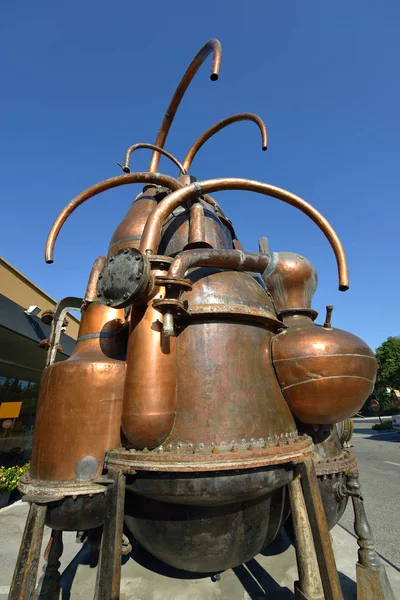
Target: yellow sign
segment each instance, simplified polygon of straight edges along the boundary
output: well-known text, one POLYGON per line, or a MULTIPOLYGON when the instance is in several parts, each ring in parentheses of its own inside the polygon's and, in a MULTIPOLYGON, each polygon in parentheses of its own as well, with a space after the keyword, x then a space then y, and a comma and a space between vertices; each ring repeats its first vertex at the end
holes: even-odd
POLYGON ((19 402, 4 402, 0 403, 0 419, 9 419, 16 418, 19 416, 22 404, 20 400, 19 402))

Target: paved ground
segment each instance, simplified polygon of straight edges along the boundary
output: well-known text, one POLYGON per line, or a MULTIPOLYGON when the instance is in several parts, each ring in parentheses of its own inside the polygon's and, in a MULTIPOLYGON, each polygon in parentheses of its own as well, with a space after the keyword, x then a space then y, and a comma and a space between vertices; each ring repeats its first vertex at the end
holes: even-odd
MULTIPOLYGON (((156 560, 138 546, 134 547, 132 554, 123 560, 121 590, 128 600, 258 600, 269 598, 288 600, 293 598, 293 583, 297 576, 294 549, 284 537, 278 546, 269 548, 264 555, 259 555, 247 563, 222 574, 220 582, 214 582, 208 577, 202 577, 175 570, 156 560)), ((398 545, 400 529, 398 496, 400 479, 400 435, 392 433, 374 433, 370 431, 371 423, 356 423, 354 448, 358 456, 364 492, 368 513, 380 553, 395 565, 384 563, 396 597, 400 597, 400 572, 395 567, 400 564, 398 545)), ((64 537, 64 551, 61 561, 63 600, 89 600, 93 597, 96 569, 90 567, 88 547, 75 544, 75 533, 66 533, 64 537)), ((28 507, 22 502, 0 511, 0 600, 6 600, 28 507)), ((348 508, 341 525, 333 530, 334 549, 345 600, 356 599, 355 568, 358 547, 355 538, 344 527, 352 532, 353 516, 348 508)), ((50 533, 47 529, 45 544, 50 533)))
MULTIPOLYGON (((398 567, 400 567, 400 520, 399 516, 400 506, 400 434, 394 431, 381 432, 371 430, 371 421, 356 421, 354 435, 352 439, 353 446, 352 450, 356 452, 360 471, 360 480, 367 513, 373 532, 378 552, 398 567)), ((341 525, 353 532, 353 518, 351 505, 349 505, 341 521, 341 525)))

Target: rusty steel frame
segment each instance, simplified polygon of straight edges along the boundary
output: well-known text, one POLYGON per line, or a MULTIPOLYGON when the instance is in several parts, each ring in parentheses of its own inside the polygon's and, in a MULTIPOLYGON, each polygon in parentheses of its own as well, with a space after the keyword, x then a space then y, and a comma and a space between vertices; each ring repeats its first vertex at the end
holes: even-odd
POLYGON ((31 503, 22 539, 19 553, 14 572, 9 594, 9 600, 34 600, 36 583, 42 543, 46 512, 47 508, 44 504, 31 503))

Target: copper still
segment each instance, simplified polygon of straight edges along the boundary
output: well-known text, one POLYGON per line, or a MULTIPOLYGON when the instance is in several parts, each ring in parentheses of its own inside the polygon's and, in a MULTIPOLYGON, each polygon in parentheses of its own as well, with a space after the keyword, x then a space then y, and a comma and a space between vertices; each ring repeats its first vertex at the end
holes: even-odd
MULTIPOLYGON (((356 469, 355 455, 341 447, 335 424, 355 414, 373 389, 376 367, 374 354, 362 340, 331 325, 331 309, 323 326, 316 325, 311 300, 318 280, 314 268, 306 259, 293 253, 271 252, 265 238, 260 239, 260 253, 244 252, 233 226, 211 194, 221 190, 248 190, 279 199, 304 212, 322 230, 333 250, 338 266, 339 290, 348 290, 347 264, 342 244, 328 221, 304 199, 273 185, 237 178, 199 181, 189 173, 195 154, 213 134, 237 121, 250 120, 259 127, 263 151, 267 149, 267 133, 263 120, 251 113, 241 113, 219 121, 195 141, 182 163, 163 148, 177 108, 193 76, 209 54, 213 53, 212 80, 218 79, 222 51, 218 40, 210 40, 195 57, 175 92, 154 145, 140 142, 127 149, 122 175, 100 182, 77 196, 61 212, 50 231, 46 246, 46 261, 51 264, 56 238, 67 217, 82 203, 107 189, 137 183, 145 185, 110 239, 107 256, 96 260, 82 304, 82 318, 76 349, 68 361, 47 366, 42 379, 30 474, 19 485, 36 511, 36 524, 45 520, 55 531, 104 528, 96 598, 118 598, 121 528, 156 557, 177 568, 203 573, 224 571, 246 561, 271 544, 291 514, 295 528, 302 501, 307 510, 317 555, 313 555, 299 529, 295 535, 300 572, 317 564, 326 598, 341 598, 328 531, 339 519, 347 502, 346 474, 356 469), (148 172, 130 172, 132 152, 147 148, 153 151, 148 172), (177 179, 157 172, 161 154, 172 160, 180 171, 177 179), (309 566, 300 567, 302 551, 308 552, 309 566), (300 476, 306 503, 298 496, 300 476)), ((17 567, 10 598, 19 598, 24 585, 17 567)), ((302 578, 298 587, 307 598, 307 583, 302 578)))

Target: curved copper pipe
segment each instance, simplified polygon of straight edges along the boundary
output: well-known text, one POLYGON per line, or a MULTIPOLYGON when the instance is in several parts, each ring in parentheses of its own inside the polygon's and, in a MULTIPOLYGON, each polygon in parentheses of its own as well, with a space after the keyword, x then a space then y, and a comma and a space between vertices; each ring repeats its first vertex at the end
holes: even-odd
POLYGON ((204 266, 258 272, 262 273, 267 267, 270 261, 270 256, 257 253, 250 253, 237 250, 229 250, 207 249, 200 249, 188 250, 180 253, 175 257, 171 265, 168 273, 168 277, 184 278, 188 269, 197 266, 204 266))
POLYGON ((252 121, 257 124, 260 130, 262 138, 262 149, 263 151, 267 150, 268 140, 266 127, 262 119, 258 115, 251 113, 241 113, 232 115, 218 122, 204 132, 194 143, 190 148, 184 159, 183 164, 184 168, 189 171, 195 156, 200 149, 211 137, 224 128, 236 122, 247 120, 252 121))
POLYGON ((157 146, 153 144, 147 143, 138 143, 129 147, 126 153, 124 165, 117 163, 122 169, 126 173, 130 173, 130 159, 131 155, 135 150, 144 148, 145 149, 151 149, 156 151, 170 159, 179 169, 182 175, 187 175, 187 171, 184 167, 172 154, 168 152, 164 149, 157 146))
POLYGON ((47 238, 45 248, 45 261, 50 264, 53 260, 54 246, 58 235, 65 222, 75 209, 89 199, 109 189, 125 185, 137 183, 148 183, 157 184, 175 190, 181 188, 182 184, 172 177, 156 173, 139 172, 113 177, 98 183, 83 191, 70 201, 59 214, 52 226, 47 238))
POLYGON ((331 245, 337 261, 339 277, 339 291, 345 291, 349 288, 347 262, 343 246, 334 229, 320 212, 300 197, 280 188, 261 182, 239 178, 223 178, 221 179, 213 179, 194 183, 174 192, 164 199, 153 211, 146 224, 141 241, 140 248, 143 252, 147 251, 155 253, 158 247, 163 222, 172 211, 183 203, 205 193, 211 193, 223 190, 244 190, 256 192, 277 198, 297 208, 309 217, 321 230, 331 245))
MULTIPOLYGON (((211 81, 216 81, 218 78, 220 67, 222 52, 221 46, 219 41, 215 39, 211 39, 202 47, 189 66, 179 84, 168 107, 166 112, 156 139, 155 145, 159 147, 163 148, 170 128, 180 103, 193 78, 202 64, 211 52, 213 52, 213 60, 212 69, 210 77, 211 81)), ((149 167, 149 172, 157 172, 160 160, 160 154, 154 150, 149 167)))

